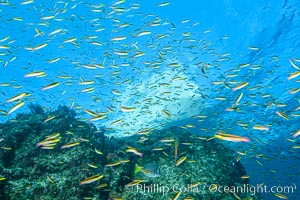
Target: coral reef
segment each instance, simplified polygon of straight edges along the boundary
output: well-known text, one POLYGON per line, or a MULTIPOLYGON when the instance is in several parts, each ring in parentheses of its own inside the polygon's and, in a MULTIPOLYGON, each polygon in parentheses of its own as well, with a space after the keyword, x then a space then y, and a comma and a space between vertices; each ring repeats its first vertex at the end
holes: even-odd
POLYGON ((57 199, 61 200, 66 199, 131 199, 172 199, 177 195, 178 199, 262 199, 255 195, 251 196, 250 193, 228 192, 213 192, 208 189, 216 189, 221 186, 246 186, 250 180, 246 176, 246 171, 236 157, 234 152, 216 141, 198 137, 181 128, 173 127, 164 130, 147 132, 142 135, 136 135, 124 138, 118 138, 108 137, 103 134, 105 129, 97 130, 93 124, 84 122, 76 118, 76 113, 65 106, 61 106, 55 111, 44 112, 40 111, 40 106, 36 105, 31 108, 31 113, 20 114, 14 119, 0 125, 0 178, 0 199, 57 199), (143 170, 143 166, 153 162, 158 163, 160 176, 152 177, 147 176, 147 171, 143 170), (141 166, 141 170, 136 170, 136 166, 141 166))

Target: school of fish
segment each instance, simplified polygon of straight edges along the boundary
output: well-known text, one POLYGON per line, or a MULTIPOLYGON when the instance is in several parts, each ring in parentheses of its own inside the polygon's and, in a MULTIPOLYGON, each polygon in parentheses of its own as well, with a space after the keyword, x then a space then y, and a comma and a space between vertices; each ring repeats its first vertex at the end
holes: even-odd
MULTIPOLYGON (((257 166, 265 166, 279 155, 285 156, 281 151, 276 149, 269 155, 265 155, 265 147, 279 140, 289 147, 285 150, 291 159, 299 159, 300 139, 300 126, 293 125, 300 118, 300 57, 281 60, 280 55, 271 55, 267 58, 272 66, 265 66, 264 58, 258 56, 250 62, 232 56, 229 51, 217 49, 214 41, 210 41, 209 34, 214 31, 203 26, 200 22, 183 19, 178 24, 151 13, 140 12, 142 5, 123 0, 114 1, 110 3, 95 3, 72 0, 66 1, 37 2, 33 0, 26 0, 18 3, 5 1, 0 3, 1 22, 0 27, 0 58, 1 72, 0 89, 0 113, 2 121, 10 120, 18 112, 26 111, 26 105, 33 103, 40 103, 46 111, 52 109, 61 104, 67 105, 78 113, 78 117, 84 121, 94 123, 99 127, 104 127, 107 135, 122 137, 132 135, 140 135, 145 141, 153 129, 161 129, 175 124, 194 133, 206 140, 215 139, 232 146, 240 158, 252 160, 257 166)), ((41 148, 50 150, 56 146, 61 137, 59 133, 54 133, 36 145, 41 148)), ((102 178, 101 173, 81 181, 80 185, 89 184, 102 178)), ((288 179, 292 179, 292 175, 300 173, 299 168, 292 164, 289 168, 291 173, 285 172, 288 179)), ((143 153, 138 151, 135 147, 128 147, 126 152, 142 157, 143 153)), ((260 47, 249 44, 247 51, 252 54, 261 51, 260 47)), ((79 140, 60 146, 61 149, 70 148, 80 145, 79 140)), ((155 5, 158 10, 167 6, 171 6, 173 2, 162 2, 155 5)), ((177 168, 186 160, 186 156, 175 158, 177 168)), ((277 171, 269 165, 267 173, 272 177, 276 177, 277 171)), ((230 35, 224 35, 219 41, 230 41, 230 35)), ((273 196, 283 199, 288 198, 281 193, 273 196)), ((45 122, 55 119, 53 115, 43 121, 45 122)), ((121 163, 108 163, 109 167, 121 163)), ((180 192, 174 198, 180 197, 180 192)))

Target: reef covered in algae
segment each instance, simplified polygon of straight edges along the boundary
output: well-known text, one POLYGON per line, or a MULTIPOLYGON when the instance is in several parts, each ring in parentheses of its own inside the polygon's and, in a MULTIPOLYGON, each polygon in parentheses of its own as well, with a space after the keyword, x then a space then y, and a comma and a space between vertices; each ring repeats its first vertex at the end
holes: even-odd
POLYGON ((104 129, 98 130, 93 124, 82 121, 76 118, 76 113, 65 106, 60 106, 57 110, 46 113, 37 105, 31 105, 31 113, 19 114, 15 118, 0 125, 0 199, 41 199, 45 200, 56 199, 123 199, 127 200, 158 199, 262 199, 249 193, 232 192, 221 192, 215 191, 222 186, 234 187, 243 186, 249 183, 249 179, 241 177, 246 177, 246 171, 237 159, 233 151, 214 140, 207 140, 196 136, 181 128, 173 127, 160 131, 153 130, 144 134, 121 138, 106 137, 104 129), (145 166, 157 166, 158 170, 156 175, 151 177, 151 170, 145 166))

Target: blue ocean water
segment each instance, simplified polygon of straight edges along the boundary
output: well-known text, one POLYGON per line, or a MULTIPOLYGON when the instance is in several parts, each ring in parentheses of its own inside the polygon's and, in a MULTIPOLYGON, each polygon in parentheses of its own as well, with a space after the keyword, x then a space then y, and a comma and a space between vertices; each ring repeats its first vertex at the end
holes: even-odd
MULTIPOLYGON (((249 138, 251 142, 235 143, 224 141, 224 143, 242 154, 241 161, 250 176, 250 182, 254 185, 263 183, 269 187, 276 186, 296 186, 296 190, 284 194, 291 199, 299 198, 299 137, 292 137, 299 129, 300 104, 299 91, 299 77, 291 77, 293 73, 299 73, 300 69, 299 35, 300 29, 298 1, 237 1, 221 0, 205 2, 201 1, 170 1, 168 5, 161 6, 162 1, 105 1, 98 3, 91 1, 2 1, 0 5, 0 78, 0 106, 2 122, 12 119, 16 113, 27 111, 29 103, 39 103, 46 110, 53 110, 59 105, 66 105, 76 110, 83 121, 91 121, 99 127, 106 127, 108 134, 124 137, 149 128, 162 128, 173 125, 183 126, 198 135, 212 136, 221 130, 229 133, 249 138), (103 115, 104 119, 96 120, 86 112, 87 110, 103 115), (234 87, 242 83, 248 84, 239 89, 234 87), (16 100, 8 100, 17 95, 22 95, 16 100), (21 105, 14 111, 10 110, 16 105, 21 105), (256 130, 259 124, 265 130, 256 130)), ((272 193, 262 193, 266 199, 275 199, 272 193)))

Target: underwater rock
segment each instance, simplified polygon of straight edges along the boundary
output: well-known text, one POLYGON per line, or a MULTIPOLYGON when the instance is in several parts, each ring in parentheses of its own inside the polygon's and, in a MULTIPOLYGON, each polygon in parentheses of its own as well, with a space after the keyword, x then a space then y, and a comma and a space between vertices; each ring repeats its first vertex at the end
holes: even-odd
MULTIPOLYGON (((91 124, 79 121, 75 117, 74 112, 65 107, 60 107, 55 111, 41 115, 40 112, 20 115, 15 119, 0 125, 0 136, 3 140, 0 145, 7 149, 0 149, 0 175, 7 179, 0 182, 1 191, 0 194, 0 199, 81 199, 98 191, 91 185, 80 185, 80 182, 90 176, 101 173, 105 162, 106 162, 104 149, 110 150, 105 146, 104 135, 96 130, 95 126, 91 124), (100 152, 104 155, 95 154, 95 149, 100 152), (52 120, 46 121, 50 116, 55 116, 52 120), (93 168, 88 165, 97 166, 97 168, 93 168)), ((96 199, 106 199, 104 195, 103 198, 96 199)))
POLYGON ((0 176, 4 180, 0 180, 0 199, 93 199, 138 199, 171 199, 178 195, 179 199, 187 198, 204 199, 262 199, 259 197, 248 193, 216 192, 209 191, 209 185, 213 189, 223 186, 234 187, 247 185, 250 180, 243 178, 247 174, 241 163, 237 159, 235 153, 214 140, 209 140, 198 137, 181 128, 174 127, 164 130, 155 130, 146 135, 136 135, 124 138, 105 137, 103 129, 98 131, 93 124, 77 120, 75 112, 61 105, 56 111, 46 113, 36 112, 21 114, 14 119, 0 125, 1 148, 0 153, 0 176))
MULTIPOLYGON (((240 187, 250 187, 248 179, 241 178, 247 174, 244 168, 237 158, 234 152, 221 144, 214 140, 207 140, 193 135, 184 129, 177 127, 172 127, 168 129, 151 132, 147 140, 141 143, 137 143, 136 148, 143 153, 143 157, 138 159, 138 165, 142 166, 146 169, 149 162, 155 162, 159 167, 161 176, 154 177, 148 177, 143 173, 138 173, 134 174, 132 180, 127 184, 125 189, 122 194, 122 199, 173 199, 178 195, 179 199, 239 199, 261 199, 260 197, 246 192, 242 193, 238 191, 234 192, 221 192, 222 187, 235 188, 240 187), (220 189, 220 192, 215 190, 220 189)), ((138 139, 134 135, 131 140, 138 139)))

